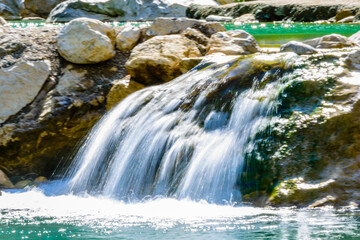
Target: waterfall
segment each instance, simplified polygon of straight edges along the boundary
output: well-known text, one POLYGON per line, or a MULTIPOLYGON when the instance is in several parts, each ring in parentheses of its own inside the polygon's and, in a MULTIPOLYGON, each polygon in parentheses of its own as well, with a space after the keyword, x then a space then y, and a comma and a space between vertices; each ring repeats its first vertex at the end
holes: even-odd
POLYGON ((264 55, 258 54, 253 56, 245 56, 233 58, 203 61, 199 66, 169 83, 144 89, 129 96, 103 117, 91 131, 79 150, 66 175, 68 182, 67 191, 76 194, 88 193, 124 200, 133 200, 161 196, 180 199, 203 200, 214 203, 241 202, 239 182, 244 162, 244 156, 247 148, 251 147, 252 138, 258 131, 262 131, 270 123, 277 106, 277 97, 284 83, 284 71, 290 64, 293 54, 282 54, 264 55))

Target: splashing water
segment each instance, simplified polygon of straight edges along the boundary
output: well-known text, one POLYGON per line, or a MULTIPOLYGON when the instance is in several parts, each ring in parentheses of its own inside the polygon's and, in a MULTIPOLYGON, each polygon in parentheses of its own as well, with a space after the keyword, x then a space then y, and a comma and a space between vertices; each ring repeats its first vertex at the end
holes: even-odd
POLYGON ((276 110, 276 98, 280 91, 282 82, 279 73, 293 55, 283 55, 242 57, 212 64, 208 61, 190 72, 167 84, 148 88, 131 95, 105 116, 93 129, 79 151, 67 175, 69 179, 68 192, 97 194, 120 199, 142 199, 147 196, 154 197, 160 195, 181 199, 204 200, 215 203, 237 202, 241 200, 238 183, 244 160, 244 152, 253 135, 266 126, 271 119, 272 112, 276 110))

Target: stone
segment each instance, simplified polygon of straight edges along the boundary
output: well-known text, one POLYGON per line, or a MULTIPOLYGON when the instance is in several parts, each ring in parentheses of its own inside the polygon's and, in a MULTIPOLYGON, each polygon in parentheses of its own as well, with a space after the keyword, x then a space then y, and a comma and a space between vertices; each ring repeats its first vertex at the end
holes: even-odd
POLYGON ((4 25, 3 26, 7 24, 6 20, 2 17, 0 17, 0 25, 4 25))
POLYGON ((182 74, 184 74, 199 64, 204 58, 202 57, 195 57, 193 58, 183 58, 179 64, 179 68, 182 74))
POLYGON ((324 207, 324 206, 328 205, 333 206, 335 201, 336 201, 336 197, 329 195, 324 198, 317 200, 313 203, 308 206, 310 208, 324 207))
POLYGON ((114 81, 113 85, 108 94, 106 98, 106 109, 109 110, 111 109, 124 99, 129 95, 135 92, 144 88, 145 87, 143 84, 133 81, 130 79, 130 75, 128 75, 122 79, 114 81))
POLYGON ((217 22, 208 22, 199 26, 198 28, 202 33, 208 37, 212 37, 210 36, 214 34, 214 33, 221 32, 225 32, 226 30, 226 29, 221 23, 217 22))
POLYGON ((116 48, 120 50, 121 51, 129 51, 133 49, 139 40, 141 36, 141 30, 139 27, 131 26, 127 26, 119 32, 116 37, 116 48))
POLYGON ((231 17, 222 16, 214 15, 209 15, 210 16, 206 17, 206 20, 209 21, 226 22, 232 22, 234 19, 231 17))
POLYGON ((352 10, 350 9, 342 9, 338 11, 335 16, 335 21, 338 22, 343 19, 348 18, 346 17, 352 16, 354 15, 352 10))
POLYGON ((114 47, 116 39, 115 31, 111 26, 101 22, 102 21, 85 18, 79 18, 69 22, 68 24, 63 27, 57 38, 57 46, 59 54, 68 61, 77 64, 91 64, 105 61, 115 56, 115 52, 114 47))
POLYGON ((206 21, 187 18, 168 18, 160 17, 155 19, 155 20, 146 33, 149 36, 170 35, 168 34, 178 34, 182 32, 188 28, 193 28, 202 24, 206 21))
POLYGON ((197 43, 197 46, 202 55, 205 55, 206 53, 206 47, 210 38, 207 37, 198 30, 191 28, 189 28, 182 32, 182 35, 193 41, 197 43))
POLYGON ((136 46, 133 50, 128 61, 126 63, 126 68, 133 79, 141 83, 148 84, 159 82, 167 82, 182 74, 179 68, 179 64, 182 58, 197 57, 202 56, 199 50, 194 42, 181 35, 168 35, 166 36, 156 36, 136 46))
POLYGON ((47 178, 43 176, 38 176, 40 177, 36 177, 34 180, 34 183, 43 183, 48 181, 48 179, 47 178))
POLYGON ((46 18, 49 14, 53 8, 62 2, 66 1, 64 0, 24 0, 24 2, 25 8, 38 15, 38 16, 46 18))
POLYGON ((360 44, 360 31, 357 32, 349 37, 349 40, 357 44, 360 44))
POLYGON ((47 59, 43 61, 27 62, 22 62, 18 63, 11 67, 7 68, 0 69, 0 123, 4 122, 12 115, 13 115, 19 111, 24 107, 33 101, 47 79, 50 73, 50 63, 47 59))
POLYGON ((331 35, 326 35, 322 37, 317 38, 304 41, 303 43, 307 44, 315 48, 338 48, 351 47, 356 45, 352 40, 344 36, 337 34, 329 34, 331 35))
POLYGON ((13 35, 11 36, 4 34, 0 36, 0 58, 2 58, 8 55, 11 55, 16 58, 20 56, 27 46, 21 41, 21 37, 18 35, 13 35))
POLYGON ((356 69, 360 70, 360 50, 354 50, 347 55, 344 60, 345 64, 352 69, 356 69))
POLYGON ((14 188, 19 189, 23 189, 27 187, 29 187, 33 185, 33 182, 30 180, 22 180, 18 182, 17 182, 14 187, 14 188))
POLYGON ((13 184, 5 173, 1 170, 0 171, 0 188, 14 188, 14 185, 13 184))
POLYGON ((240 25, 244 23, 255 22, 257 21, 254 15, 250 13, 246 14, 244 14, 239 17, 235 18, 233 22, 235 26, 236 25, 240 25))
POLYGON ((223 53, 227 55, 234 55, 249 54, 254 53, 259 51, 260 49, 254 37, 245 31, 241 30, 233 30, 226 32, 220 32, 212 35, 209 41, 207 54, 209 55, 213 53, 223 53))
POLYGON ((300 55, 305 54, 312 54, 317 53, 317 50, 311 46, 297 41, 291 41, 287 43, 280 46, 280 52, 293 52, 300 55))
MULTIPOLYGON (((153 20, 158 17, 185 17, 187 8, 192 4, 197 4, 204 5, 204 0, 159 0, 139 1, 117 0, 69 0, 58 5, 52 10, 48 17, 47 21, 52 22, 64 22, 72 20, 79 17, 86 17, 103 21, 146 21, 153 20)), ((206 5, 211 5, 215 6, 219 5, 216 1, 212 0, 206 1, 206 5)))
POLYGON ((354 22, 355 18, 354 16, 351 16, 347 17, 338 21, 338 23, 349 23, 354 22))
POLYGON ((217 2, 223 5, 231 3, 234 3, 236 1, 234 0, 217 0, 217 2))
POLYGON ((6 19, 7 20, 19 20, 21 19, 21 15, 20 13, 23 8, 23 1, 21 0, 0 0, 0 16, 6 19))

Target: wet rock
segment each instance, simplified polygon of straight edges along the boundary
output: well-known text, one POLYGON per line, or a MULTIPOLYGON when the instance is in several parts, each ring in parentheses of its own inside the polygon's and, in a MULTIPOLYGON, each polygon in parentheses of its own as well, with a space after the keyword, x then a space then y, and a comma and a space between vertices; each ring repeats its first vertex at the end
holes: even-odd
POLYGON ((214 15, 210 15, 206 17, 206 20, 209 21, 226 22, 232 22, 234 19, 231 17, 222 16, 214 15))
POLYGON ((23 188, 34 186, 34 185, 33 181, 29 180, 22 180, 18 182, 17 182, 14 187, 14 188, 19 189, 25 189, 23 188))
POLYGON ((126 26, 125 28, 120 31, 116 37, 116 47, 121 51, 128 51, 132 50, 139 40, 141 36, 141 29, 138 27, 130 26, 126 26))
POLYGON ((189 28, 182 32, 182 35, 193 41, 197 43, 197 46, 202 55, 205 55, 207 50, 206 47, 210 38, 207 37, 199 31, 195 29, 189 28))
POLYGON ((256 41, 253 36, 246 32, 242 30, 234 30, 232 31, 224 32, 220 32, 212 35, 209 41, 207 54, 218 53, 223 53, 229 55, 249 54, 254 53, 259 51, 260 49, 256 41))
POLYGON ((297 41, 291 41, 287 43, 280 46, 280 52, 293 52, 300 55, 303 54, 312 54, 317 52, 317 50, 311 46, 297 41))
POLYGON ((138 45, 134 48, 126 65, 126 69, 134 80, 145 84, 149 84, 162 81, 165 82, 169 81, 180 75, 179 64, 182 58, 195 57, 201 56, 201 54, 194 42, 181 35, 169 35, 165 36, 156 36, 138 45))
POLYGON ((24 0, 25 8, 38 15, 38 16, 46 18, 55 6, 56 6, 62 2, 66 1, 64 0, 24 0))
POLYGON ((14 188, 14 185, 13 184, 5 173, 1 170, 0 171, 0 188, 14 188))
POLYGON ((105 61, 115 56, 114 46, 116 38, 115 32, 112 27, 97 20, 85 18, 79 18, 70 22, 62 29, 57 38, 57 46, 59 54, 67 60, 73 63, 80 64, 90 64, 105 61))
POLYGON ((315 48, 338 48, 351 47, 356 45, 352 40, 344 36, 337 34, 332 34, 321 37, 304 41, 303 43, 307 44, 315 48))
POLYGON ((32 102, 38 93, 49 76, 51 70, 49 60, 39 61, 32 62, 26 61, 18 63, 11 67, 7 68, 0 69, 0 110, 1 108, 0 117, 0 123, 6 121, 10 116, 15 114, 28 104, 32 102))
POLYGON ((130 75, 129 75, 124 78, 113 82, 113 85, 108 94, 106 98, 107 99, 106 108, 108 110, 112 109, 115 106, 122 100, 128 96, 129 95, 135 92, 144 88, 145 87, 144 85, 134 81, 130 80, 130 75))
MULTIPOLYGON (((187 7, 191 4, 205 4, 202 0, 183 1, 183 0, 166 1, 162 0, 158 1, 137 1, 115 0, 69 0, 58 5, 49 13, 48 21, 53 22, 55 21, 60 22, 64 22, 72 20, 79 17, 86 17, 103 21, 140 21, 153 20, 157 17, 185 17, 187 7)), ((206 5, 218 5, 218 3, 213 0, 206 1, 206 5)))

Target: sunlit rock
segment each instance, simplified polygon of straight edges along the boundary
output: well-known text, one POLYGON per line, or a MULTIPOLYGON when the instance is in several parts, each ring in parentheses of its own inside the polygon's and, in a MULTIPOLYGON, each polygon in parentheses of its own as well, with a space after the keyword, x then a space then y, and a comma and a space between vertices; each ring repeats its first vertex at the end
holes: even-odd
POLYGON ((348 54, 344 60, 344 61, 349 67, 355 69, 359 69, 360 71, 360 50, 354 50, 348 54))
POLYGON ((141 35, 141 30, 139 27, 131 26, 127 26, 119 32, 116 37, 116 48, 122 51, 127 51, 132 50, 139 40, 141 35))
POLYGON ((332 34, 321 37, 304 41, 303 43, 307 44, 315 48, 338 48, 351 47, 356 45, 351 38, 348 38, 344 36, 337 34, 332 34))
POLYGON ((14 188, 14 185, 13 184, 5 173, 1 170, 0 171, 0 188, 14 188))
POLYGON ((7 68, 0 69, 0 123, 4 122, 7 118, 21 110, 21 109, 34 100, 35 97, 38 93, 47 79, 50 73, 50 62, 47 60, 43 61, 27 62, 21 62, 11 67, 7 68))
POLYGON ((114 48, 116 37, 114 29, 112 27, 97 20, 85 18, 79 18, 70 22, 62 29, 57 38, 57 45, 59 54, 70 62, 78 64, 88 64, 102 62, 114 57, 115 53, 114 48))
POLYGON ((217 53, 218 52, 230 55, 249 54, 254 53, 259 51, 260 49, 254 37, 248 33, 242 30, 235 30, 231 31, 225 32, 220 32, 212 35, 210 39, 207 47, 208 49, 207 54, 217 53))
POLYGON ((209 15, 210 16, 206 17, 206 20, 209 21, 226 22, 232 22, 234 19, 231 17, 222 16, 214 15, 209 15))
POLYGON ((244 23, 253 22, 257 21, 254 15, 250 13, 246 13, 248 14, 244 14, 239 17, 235 18, 233 22, 235 26, 236 25, 240 25, 244 23))
POLYGON ((137 81, 146 84, 163 81, 167 82, 182 74, 179 68, 179 64, 182 58, 195 57, 202 56, 195 43, 182 35, 168 35, 166 36, 156 36, 138 45, 133 49, 129 59, 126 63, 126 68, 130 75, 137 81))
POLYGON ((130 80, 130 76, 129 75, 124 78, 113 82, 113 85, 108 94, 106 97, 106 109, 109 110, 113 108, 115 106, 122 100, 132 93, 141 89, 145 87, 144 85, 134 81, 130 80))
POLYGON ((24 0, 24 2, 25 8, 38 15, 46 18, 55 6, 62 2, 66 1, 64 0, 24 0))
POLYGON ((341 20, 345 19, 346 18, 354 15, 353 11, 350 9, 341 9, 340 11, 339 9, 335 16, 335 21, 338 22, 341 20))
POLYGON ((311 46, 297 41, 291 41, 287 43, 280 46, 280 52, 293 52, 300 55, 303 54, 312 54, 317 52, 317 50, 311 46))

